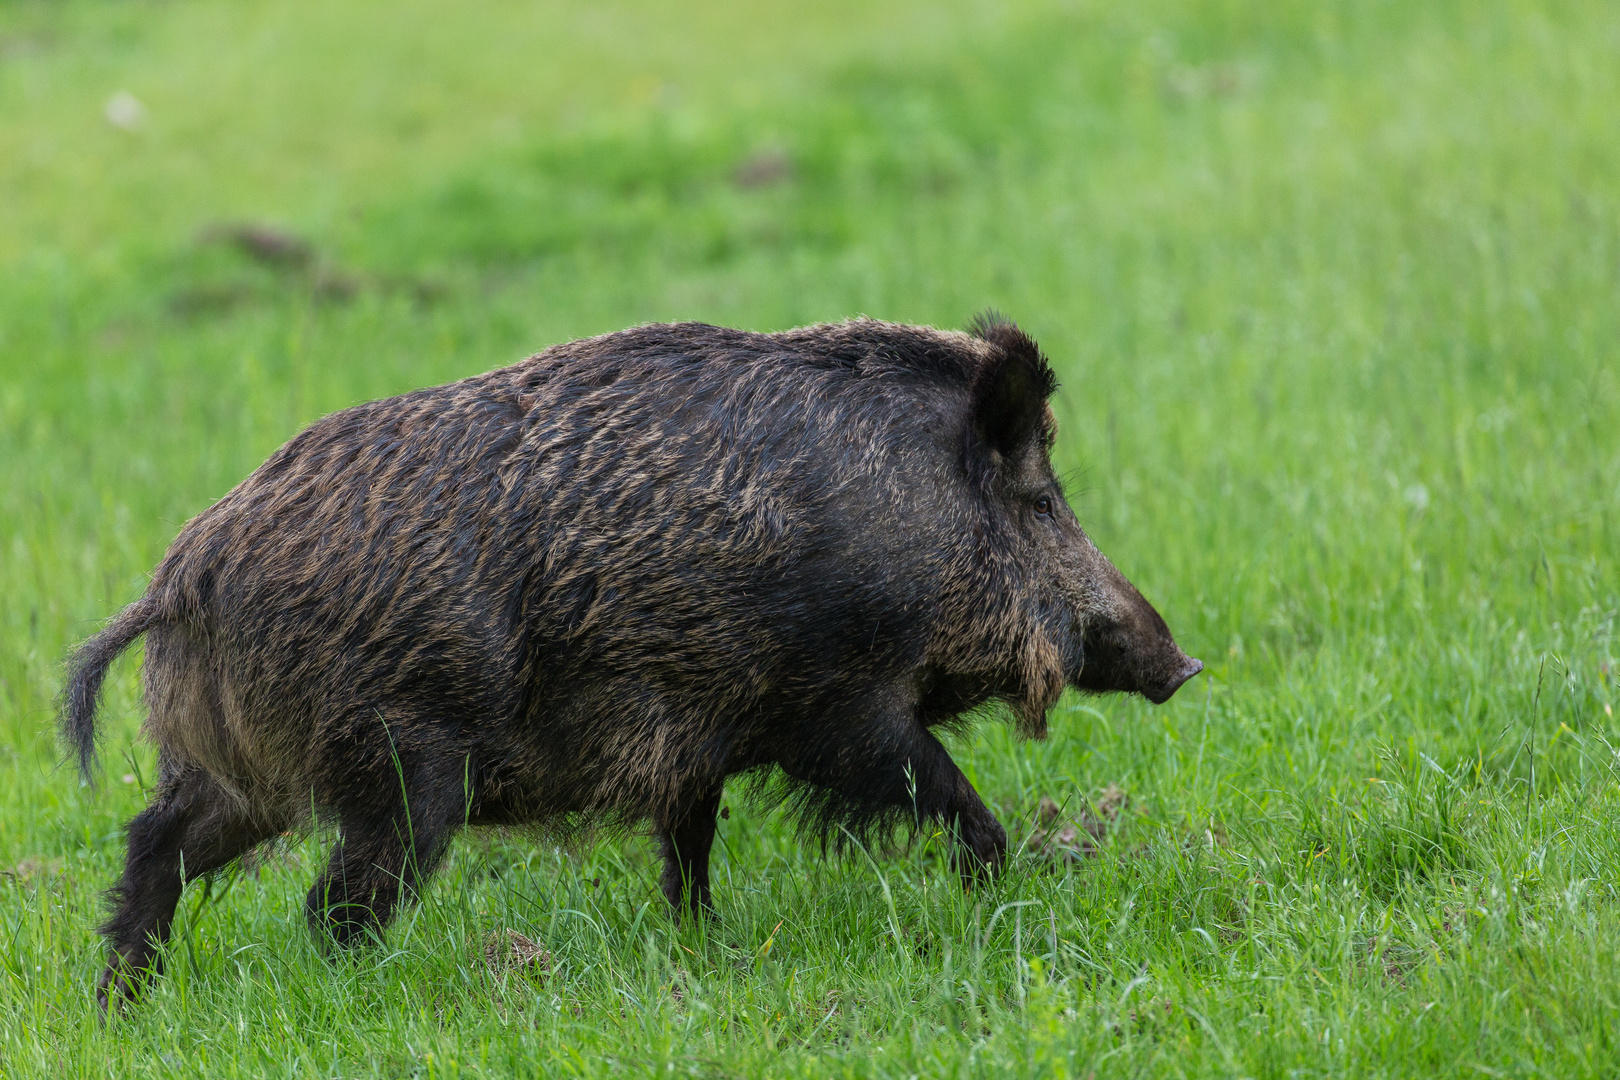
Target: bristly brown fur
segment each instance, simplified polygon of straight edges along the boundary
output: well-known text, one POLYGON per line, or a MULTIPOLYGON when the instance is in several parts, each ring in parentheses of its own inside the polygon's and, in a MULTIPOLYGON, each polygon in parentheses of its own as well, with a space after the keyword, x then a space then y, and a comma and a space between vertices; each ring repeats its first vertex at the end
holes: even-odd
POLYGON ((99 680, 116 653, 145 632, 146 733, 159 748, 163 778, 153 805, 130 825, 130 857, 108 933, 115 953, 102 987, 130 992, 132 971, 152 964, 184 876, 205 872, 318 812, 338 822, 341 838, 308 906, 311 922, 343 943, 376 931, 464 825, 652 821, 665 848, 665 892, 708 904, 707 856, 725 778, 779 769, 808 827, 823 834, 864 836, 903 821, 947 821, 976 865, 1000 860, 1005 835, 931 731, 996 698, 1010 702, 1022 731, 1038 736, 1062 687, 1172 692, 1187 663, 1152 610, 1084 538, 1050 471, 1052 369, 1032 340, 1009 321, 986 316, 967 334, 862 320, 764 335, 697 324, 647 326, 555 347, 507 369, 345 410, 314 423, 179 533, 143 597, 79 652, 66 698, 65 731, 88 770, 99 680))

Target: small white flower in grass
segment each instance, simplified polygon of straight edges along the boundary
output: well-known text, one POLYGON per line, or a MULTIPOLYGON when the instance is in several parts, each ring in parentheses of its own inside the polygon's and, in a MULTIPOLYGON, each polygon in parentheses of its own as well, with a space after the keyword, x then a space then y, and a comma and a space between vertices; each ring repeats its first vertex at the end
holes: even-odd
POLYGON ((121 777, 123 784, 131 784, 135 783, 136 777, 131 773, 126 773, 121 777))
POLYGON ((146 107, 132 94, 125 90, 119 90, 110 97, 104 107, 104 116, 109 123, 122 130, 133 131, 142 126, 146 118, 147 112, 146 107))

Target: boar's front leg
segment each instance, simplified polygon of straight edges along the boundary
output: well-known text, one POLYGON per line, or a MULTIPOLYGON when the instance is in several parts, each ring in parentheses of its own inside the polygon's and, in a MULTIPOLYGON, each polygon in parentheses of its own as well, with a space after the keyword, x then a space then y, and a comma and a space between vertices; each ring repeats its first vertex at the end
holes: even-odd
POLYGON ((983 873, 996 871, 1004 860, 1007 844, 1005 831, 937 738, 920 722, 913 707, 893 708, 835 735, 822 731, 796 754, 780 763, 791 776, 831 789, 838 797, 837 815, 855 823, 889 815, 896 809, 912 811, 918 820, 938 821, 951 829, 959 845, 958 865, 966 882, 983 873))
POLYGON ((918 759, 914 759, 913 774, 919 816, 941 820, 951 828, 959 846, 957 864, 966 885, 979 875, 996 873, 1004 862, 1007 845, 1005 830, 937 738, 924 729, 920 729, 920 736, 917 740, 918 759), (925 770, 929 775, 932 789, 925 811, 922 778, 925 770), (924 764, 921 769, 914 763, 919 759, 924 764))
POLYGON ((661 824, 659 836, 664 865, 661 883, 664 894, 678 915, 683 909, 683 893, 686 899, 686 909, 696 916, 713 910, 709 873, 709 857, 716 829, 716 817, 724 787, 716 786, 683 801, 667 822, 661 824))

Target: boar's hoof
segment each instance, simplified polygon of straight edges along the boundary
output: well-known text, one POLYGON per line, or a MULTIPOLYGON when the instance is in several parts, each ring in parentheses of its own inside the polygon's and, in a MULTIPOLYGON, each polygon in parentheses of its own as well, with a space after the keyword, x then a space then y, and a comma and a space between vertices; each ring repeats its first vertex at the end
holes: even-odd
POLYGON ((151 972, 144 969, 138 969, 126 958, 120 957, 115 954, 98 980, 96 998, 103 1020, 115 1006, 120 1007, 137 999, 144 988, 145 979, 151 972))
POLYGON ((988 816, 982 821, 964 821, 958 831, 959 846, 957 864, 965 888, 971 888, 975 881, 993 877, 1000 872, 1005 860, 1007 841, 1005 830, 994 817, 988 816))
POLYGON ((1203 670, 1203 663, 1198 659, 1186 657, 1168 677, 1156 685, 1144 690, 1144 695, 1155 705, 1164 703, 1186 682, 1203 670))

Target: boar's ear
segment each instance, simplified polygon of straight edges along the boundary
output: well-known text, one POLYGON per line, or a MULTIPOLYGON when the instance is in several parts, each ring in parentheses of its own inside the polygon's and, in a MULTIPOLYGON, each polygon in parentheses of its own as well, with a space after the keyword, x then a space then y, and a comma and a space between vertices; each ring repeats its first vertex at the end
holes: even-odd
POLYGON ((969 326, 969 332, 994 347, 978 373, 970 394, 971 437, 979 444, 1006 456, 1018 449, 1041 430, 1047 400, 1057 388, 1056 377, 1034 341, 1009 320, 992 311, 977 316, 969 326))

